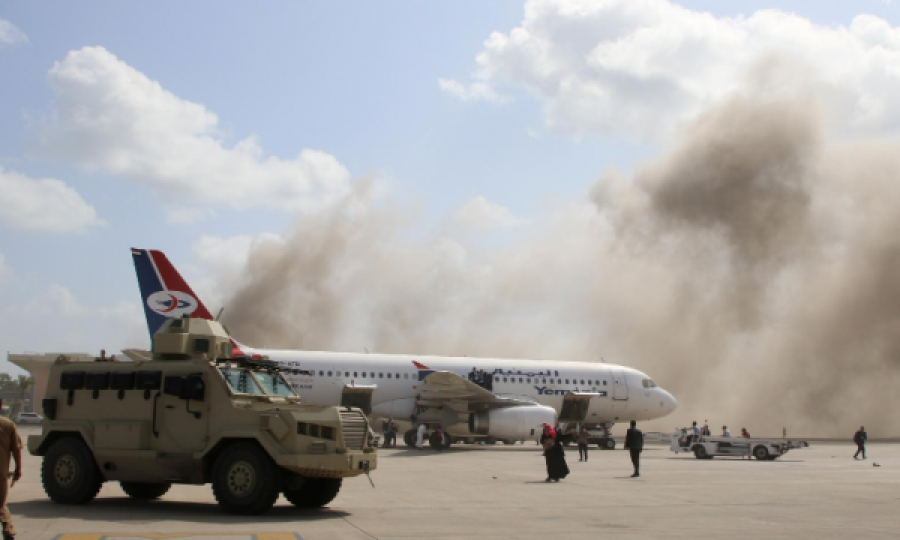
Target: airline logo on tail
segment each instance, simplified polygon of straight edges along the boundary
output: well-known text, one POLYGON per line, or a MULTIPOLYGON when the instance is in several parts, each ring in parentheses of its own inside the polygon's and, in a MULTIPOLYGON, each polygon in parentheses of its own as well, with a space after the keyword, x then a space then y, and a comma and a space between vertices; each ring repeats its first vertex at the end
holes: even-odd
POLYGON ((151 338, 167 319, 188 315, 199 318, 212 319, 211 314, 184 280, 164 254, 160 251, 131 249, 151 338))

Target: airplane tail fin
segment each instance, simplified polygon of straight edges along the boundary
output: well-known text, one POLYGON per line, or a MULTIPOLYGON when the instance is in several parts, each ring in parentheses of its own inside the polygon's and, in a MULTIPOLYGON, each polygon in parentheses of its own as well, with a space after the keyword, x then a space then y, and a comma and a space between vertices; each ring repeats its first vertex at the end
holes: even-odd
POLYGON ((167 319, 180 317, 187 315, 197 318, 213 319, 212 315, 167 258, 161 251, 132 248, 132 254, 151 339, 167 319))

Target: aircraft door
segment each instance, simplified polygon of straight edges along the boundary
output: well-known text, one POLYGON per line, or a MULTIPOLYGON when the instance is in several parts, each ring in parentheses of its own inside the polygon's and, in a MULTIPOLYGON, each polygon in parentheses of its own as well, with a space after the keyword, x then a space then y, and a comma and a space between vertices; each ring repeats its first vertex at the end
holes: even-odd
POLYGON ((168 374, 164 377, 162 390, 155 399, 156 416, 153 428, 158 435, 155 439, 159 448, 167 453, 194 453, 202 450, 207 446, 209 439, 208 435, 209 409, 206 392, 206 383, 201 373, 191 374, 168 374))
POLYGON ((372 399, 374 391, 378 385, 358 386, 345 385, 342 391, 341 402, 341 407, 353 407, 360 408, 367 416, 371 414, 372 410, 372 399))
POLYGON ((590 404, 590 399, 597 394, 593 393, 585 394, 568 393, 563 400, 558 419, 562 423, 583 423, 586 419, 590 404))
POLYGON ((613 400, 628 400, 628 389, 626 380, 624 370, 620 369, 612 369, 613 387, 613 400))

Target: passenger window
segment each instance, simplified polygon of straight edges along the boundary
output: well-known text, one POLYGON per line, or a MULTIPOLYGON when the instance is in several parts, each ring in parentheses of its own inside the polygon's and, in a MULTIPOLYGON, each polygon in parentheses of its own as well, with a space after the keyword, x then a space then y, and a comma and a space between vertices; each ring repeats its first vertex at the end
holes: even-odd
POLYGON ((603 386, 606 386, 607 385, 607 381, 605 379, 603 382, 603 386))
POLYGON ((353 377, 356 378, 358 377, 358 372, 353 372, 353 377))
POLYGON ((495 382, 500 382, 500 377, 498 376, 496 377, 495 378, 495 382))
POLYGON ((387 378, 390 378, 388 379, 392 378, 392 374, 391 373, 387 373, 387 378))
POLYGON ((332 371, 328 371, 327 374, 329 377, 332 376, 332 371))
POLYGON ((504 384, 506 381, 507 383, 507 379, 505 376, 503 379, 504 384))
POLYGON ((545 384, 546 384, 547 380, 544 378, 543 380, 542 378, 542 383, 545 384))
POLYGON ((320 370, 319 372, 319 376, 321 377, 324 376, 324 372, 320 370))
POLYGON ((345 372, 345 377, 349 378, 350 376, 349 372, 345 372))
POLYGON ((398 373, 396 373, 395 376, 398 380, 400 378, 400 374, 398 373))
POLYGON ((585 383, 584 379, 583 381, 582 379, 580 382, 581 385, 584 385, 585 383))
POLYGON ((526 381, 527 383, 531 383, 531 378, 527 378, 526 381))
POLYGON ((379 373, 378 376, 378 378, 383 378, 383 373, 379 373))
POLYGON ((404 373, 404 379, 407 379, 408 377, 408 373, 404 373))
POLYGON ((565 384, 569 384, 569 379, 565 379, 565 384))

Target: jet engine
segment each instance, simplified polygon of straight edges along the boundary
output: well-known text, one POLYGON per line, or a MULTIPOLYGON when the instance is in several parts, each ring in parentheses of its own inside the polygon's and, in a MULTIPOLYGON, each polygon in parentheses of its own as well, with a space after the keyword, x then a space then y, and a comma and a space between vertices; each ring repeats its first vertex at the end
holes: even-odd
POLYGON ((494 437, 500 439, 524 439, 539 436, 543 422, 554 426, 557 418, 555 410, 550 407, 539 405, 525 405, 500 408, 471 414, 469 418, 469 431, 474 434, 494 437))

